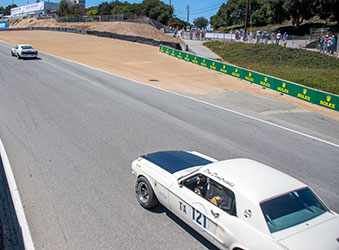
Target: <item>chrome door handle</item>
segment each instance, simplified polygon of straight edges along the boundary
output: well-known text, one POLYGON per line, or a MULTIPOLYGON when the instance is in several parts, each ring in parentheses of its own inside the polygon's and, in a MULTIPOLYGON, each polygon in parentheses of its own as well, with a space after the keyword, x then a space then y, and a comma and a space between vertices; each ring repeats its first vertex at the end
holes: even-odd
POLYGON ((212 210, 211 209, 211 213, 215 218, 219 217, 219 213, 215 212, 212 210))

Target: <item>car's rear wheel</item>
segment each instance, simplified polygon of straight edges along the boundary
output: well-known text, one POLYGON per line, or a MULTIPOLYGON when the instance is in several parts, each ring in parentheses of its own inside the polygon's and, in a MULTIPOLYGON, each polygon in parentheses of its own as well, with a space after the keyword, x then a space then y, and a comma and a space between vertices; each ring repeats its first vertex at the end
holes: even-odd
POLYGON ((141 206, 142 206, 147 209, 149 209, 157 205, 158 203, 158 201, 155 195, 150 183, 149 182, 145 177, 141 176, 137 179, 137 181, 135 186, 136 196, 136 197, 141 206))

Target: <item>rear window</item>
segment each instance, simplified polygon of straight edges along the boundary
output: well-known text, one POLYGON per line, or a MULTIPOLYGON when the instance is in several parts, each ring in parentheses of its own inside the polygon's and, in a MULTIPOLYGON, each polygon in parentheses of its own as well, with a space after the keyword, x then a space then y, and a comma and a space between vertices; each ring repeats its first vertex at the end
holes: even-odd
POLYGON ((21 46, 22 49, 35 49, 31 46, 21 46))
POLYGON ((277 232, 284 229, 294 226, 312 219, 328 211, 327 209, 313 193, 309 188, 303 189, 291 192, 285 195, 280 196, 264 202, 260 205, 265 218, 267 224, 271 233, 277 232))

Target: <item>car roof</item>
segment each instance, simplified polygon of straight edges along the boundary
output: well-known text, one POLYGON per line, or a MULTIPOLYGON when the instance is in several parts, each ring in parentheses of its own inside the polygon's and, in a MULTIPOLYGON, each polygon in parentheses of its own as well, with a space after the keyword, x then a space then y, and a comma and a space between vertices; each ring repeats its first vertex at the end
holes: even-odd
POLYGON ((288 192, 305 187, 308 186, 307 185, 296 179, 271 167, 250 159, 233 159, 229 160, 221 161, 214 163, 212 163, 202 167, 199 172, 201 172, 228 188, 248 198, 257 204, 266 199, 288 192))
POLYGON ((17 46, 29 46, 34 47, 32 45, 28 44, 20 44, 17 46))

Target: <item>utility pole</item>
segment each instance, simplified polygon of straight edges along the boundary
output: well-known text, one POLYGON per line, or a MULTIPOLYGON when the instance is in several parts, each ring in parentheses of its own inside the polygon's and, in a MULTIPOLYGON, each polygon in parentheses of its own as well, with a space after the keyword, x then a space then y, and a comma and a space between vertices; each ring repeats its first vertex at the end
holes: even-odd
POLYGON ((187 23, 189 26, 189 5, 187 5, 187 23))
POLYGON ((247 0, 246 9, 245 23, 244 32, 244 40, 247 40, 247 35, 246 35, 248 20, 248 16, 249 4, 249 0, 247 0))

